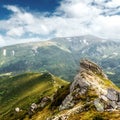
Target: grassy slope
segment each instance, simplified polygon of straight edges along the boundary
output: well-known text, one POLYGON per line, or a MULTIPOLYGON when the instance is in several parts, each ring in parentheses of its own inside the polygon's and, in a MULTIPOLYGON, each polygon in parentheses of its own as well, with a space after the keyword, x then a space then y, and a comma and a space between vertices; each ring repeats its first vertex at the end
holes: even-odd
POLYGON ((0 100, 0 111, 1 117, 4 116, 3 118, 5 119, 9 118, 11 111, 14 111, 15 108, 18 107, 22 109, 23 109, 23 114, 25 114, 28 109, 28 107, 32 104, 30 103, 36 102, 42 97, 44 96, 51 95, 56 91, 59 86, 65 85, 68 83, 58 78, 53 76, 53 75, 46 73, 43 74, 39 73, 26 73, 24 74, 13 77, 1 78, 0 83, 0 90, 2 90, 0 100))

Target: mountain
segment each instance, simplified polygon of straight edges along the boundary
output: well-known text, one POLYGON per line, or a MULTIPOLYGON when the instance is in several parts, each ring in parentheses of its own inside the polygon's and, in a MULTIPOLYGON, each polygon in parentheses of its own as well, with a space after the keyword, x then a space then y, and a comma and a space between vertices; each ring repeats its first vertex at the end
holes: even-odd
MULTIPOLYGON (((7 120, 9 120, 22 119, 26 114, 29 110, 31 104, 35 105, 34 104, 34 102, 39 102, 41 98, 44 98, 44 96, 48 96, 50 97, 54 94, 53 93, 57 91, 57 89, 68 84, 68 82, 58 78, 47 72, 45 73, 26 73, 19 75, 15 76, 7 75, 9 76, 2 75, 4 76, 0 76, 0 114, 0 119, 7 120), (19 115, 16 115, 15 110, 18 111, 20 111, 19 115)), ((51 99, 49 98, 48 98, 49 101, 51 99)))
MULTIPOLYGON (((54 93, 53 97, 50 102, 40 109, 41 104, 45 103, 48 99, 48 95, 46 96, 38 102, 34 103, 32 106, 31 115, 29 112, 25 115, 23 119, 26 120, 30 120, 28 119, 35 120, 110 120, 119 119, 120 117, 120 89, 112 82, 111 82, 101 68, 95 63, 85 59, 80 61, 80 70, 74 78, 74 81, 61 87, 54 93)), ((20 110, 15 112, 16 116, 21 114, 20 110)))
POLYGON ((11 73, 16 75, 17 74, 27 72, 28 72, 51 71, 49 72, 69 81, 71 81, 79 69, 79 59, 85 58, 93 60, 101 66, 110 79, 112 79, 115 84, 120 85, 120 79, 119 81, 120 74, 120 70, 119 72, 120 66, 120 43, 119 41, 107 40, 99 38, 94 36, 86 35, 87 36, 69 37, 61 38, 57 38, 47 41, 38 42, 21 44, 10 46, 0 48, 0 73, 11 73))

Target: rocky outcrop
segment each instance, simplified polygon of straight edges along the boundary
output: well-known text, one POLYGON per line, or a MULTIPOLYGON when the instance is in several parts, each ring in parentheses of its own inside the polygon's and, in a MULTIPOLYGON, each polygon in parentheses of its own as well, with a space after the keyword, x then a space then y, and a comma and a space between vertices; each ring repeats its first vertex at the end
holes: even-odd
POLYGON ((86 71, 90 71, 96 74, 100 75, 105 78, 108 79, 106 75, 105 75, 103 71, 97 64, 86 59, 80 61, 80 65, 81 71, 88 70, 86 71))
POLYGON ((106 95, 109 100, 114 101, 119 101, 119 95, 120 93, 116 91, 115 90, 110 88, 110 89, 107 90, 107 95, 106 95))
POLYGON ((30 117, 39 110, 41 110, 51 102, 51 98, 47 96, 42 98, 36 103, 32 103, 29 109, 28 113, 30 117))
POLYGON ((119 98, 120 92, 117 91, 113 89, 109 88, 108 90, 107 88, 107 94, 105 95, 101 95, 100 98, 98 98, 94 100, 94 104, 97 110, 100 111, 107 111, 120 110, 120 102, 119 98))
POLYGON ((114 88, 115 85, 111 82, 109 81, 107 77, 102 70, 98 65, 90 61, 85 59, 80 62, 80 72, 75 76, 74 80, 71 85, 70 87, 70 91, 66 98, 63 101, 59 108, 60 112, 62 110, 69 109, 76 105, 77 103, 82 102, 93 101, 93 103, 97 111, 105 111, 115 109, 119 109, 120 107, 120 92, 117 91, 116 88, 114 88))
POLYGON ((59 110, 69 109, 73 107, 76 103, 80 102, 83 98, 83 96, 84 98, 88 90, 89 84, 86 82, 85 81, 82 77, 78 74, 75 78, 74 82, 71 84, 70 89, 70 94, 66 97, 62 103, 59 108, 59 110))

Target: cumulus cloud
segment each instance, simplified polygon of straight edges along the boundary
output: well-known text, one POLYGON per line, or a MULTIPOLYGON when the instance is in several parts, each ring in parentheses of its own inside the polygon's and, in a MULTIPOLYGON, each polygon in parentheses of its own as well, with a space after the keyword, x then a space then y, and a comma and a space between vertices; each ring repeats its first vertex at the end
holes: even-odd
POLYGON ((60 5, 55 11, 52 15, 48 15, 39 13, 39 14, 29 12, 22 8, 15 6, 10 5, 6 5, 4 6, 7 10, 12 11, 12 13, 8 19, 4 20, 0 20, 0 31, 5 31, 5 35, 0 38, 5 40, 3 41, 7 41, 6 44, 15 43, 26 42, 35 40, 35 41, 47 39, 50 39, 54 37, 61 37, 76 36, 90 34, 101 37, 111 39, 116 39, 120 38, 120 15, 116 13, 120 13, 120 9, 118 6, 120 5, 120 1, 118 0, 63 0, 60 5))

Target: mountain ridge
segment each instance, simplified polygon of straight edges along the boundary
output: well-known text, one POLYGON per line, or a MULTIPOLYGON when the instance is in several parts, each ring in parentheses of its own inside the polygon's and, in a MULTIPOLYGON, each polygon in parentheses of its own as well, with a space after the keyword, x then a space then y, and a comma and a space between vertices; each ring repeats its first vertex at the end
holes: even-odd
POLYGON ((33 72, 50 71, 51 73, 69 81, 71 81, 76 73, 76 70, 79 70, 78 63, 79 65, 79 59, 86 58, 86 59, 90 59, 98 63, 104 70, 107 73, 108 77, 112 79, 115 83, 119 85, 119 75, 120 53, 119 55, 120 47, 120 42, 111 41, 102 39, 99 40, 99 38, 87 36, 87 37, 83 36, 81 37, 77 37, 57 38, 52 40, 40 42, 23 44, 6 47, 0 48, 0 72, 3 73, 7 73, 12 72, 13 74, 17 74, 27 72, 33 72))

